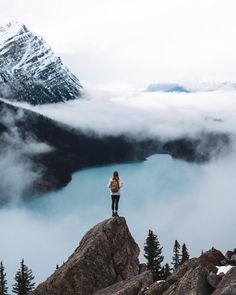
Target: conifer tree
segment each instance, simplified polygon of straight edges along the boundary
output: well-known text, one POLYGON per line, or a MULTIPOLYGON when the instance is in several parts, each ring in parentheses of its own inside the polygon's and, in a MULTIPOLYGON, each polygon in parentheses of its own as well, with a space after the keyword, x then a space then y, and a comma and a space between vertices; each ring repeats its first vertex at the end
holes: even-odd
POLYGON ((0 267, 0 295, 6 295, 8 294, 7 291, 8 290, 6 276, 5 269, 1 260, 0 267))
POLYGON ((173 254, 172 261, 173 268, 175 271, 180 264, 180 252, 179 254, 180 249, 180 245, 178 241, 176 239, 175 241, 173 250, 173 254))
POLYGON ((24 259, 22 259, 20 268, 17 272, 15 276, 15 285, 14 283, 12 292, 19 295, 28 295, 34 288, 35 283, 33 282, 34 278, 33 273, 32 275, 32 270, 27 267, 24 262, 24 259))
POLYGON ((165 279, 171 275, 171 269, 168 263, 166 263, 164 267, 164 279, 165 279))
POLYGON ((185 243, 182 245, 182 251, 180 264, 182 264, 186 261, 189 260, 189 256, 190 258, 188 251, 188 250, 185 243))
POLYGON ((162 268, 161 270, 160 277, 161 280, 166 280, 171 274, 171 269, 168 263, 166 263, 162 268))
POLYGON ((151 270, 153 275, 153 279, 156 280, 162 279, 162 268, 161 264, 164 258, 165 257, 161 255, 162 253, 162 247, 160 247, 160 242, 159 244, 158 236, 154 234, 152 230, 149 230, 148 236, 145 243, 144 250, 145 253, 144 256, 147 260, 147 265, 146 263, 147 268, 151 270))

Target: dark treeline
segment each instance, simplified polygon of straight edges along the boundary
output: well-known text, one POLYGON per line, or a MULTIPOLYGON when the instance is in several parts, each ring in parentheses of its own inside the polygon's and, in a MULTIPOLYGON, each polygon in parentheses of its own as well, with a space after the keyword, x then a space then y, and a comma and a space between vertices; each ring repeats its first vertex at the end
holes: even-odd
POLYGON ((185 243, 181 247, 178 241, 175 239, 173 250, 172 262, 171 263, 172 267, 166 262, 163 266, 164 257, 162 254, 163 247, 161 247, 158 237, 152 230, 149 230, 148 235, 145 242, 144 248, 144 252, 145 252, 144 256, 147 260, 146 267, 152 271, 154 281, 160 280, 164 280, 176 270, 182 264, 190 258, 189 253, 185 243))
MULTIPOLYGON (((18 295, 29 295, 32 290, 33 290, 35 285, 34 278, 31 268, 30 270, 25 264, 24 259, 22 259, 19 270, 16 273, 15 278, 15 282, 12 289, 12 292, 18 295)), ((6 275, 5 269, 2 262, 0 264, 0 295, 8 295, 8 289, 6 275)))

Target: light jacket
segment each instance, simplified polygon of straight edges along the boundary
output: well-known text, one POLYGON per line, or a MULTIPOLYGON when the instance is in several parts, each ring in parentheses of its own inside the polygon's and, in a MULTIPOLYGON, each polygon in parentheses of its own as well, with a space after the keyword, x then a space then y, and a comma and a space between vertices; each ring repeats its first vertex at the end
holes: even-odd
MULTIPOLYGON (((119 190, 119 191, 115 193, 114 193, 110 190, 110 194, 113 195, 120 195, 120 189, 119 190)), ((108 181, 107 187, 110 189, 111 181, 112 183, 113 178, 110 178, 109 183, 108 181)), ((121 178, 119 178, 119 188, 121 188, 123 185, 123 181, 122 183, 121 178)))

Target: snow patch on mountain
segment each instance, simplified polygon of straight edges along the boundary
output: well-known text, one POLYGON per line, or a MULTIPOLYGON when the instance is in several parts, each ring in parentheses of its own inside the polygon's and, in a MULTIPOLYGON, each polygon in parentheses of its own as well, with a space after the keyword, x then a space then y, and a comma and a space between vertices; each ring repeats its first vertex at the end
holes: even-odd
POLYGON ((229 91, 236 90, 236 83, 228 81, 223 81, 225 82, 208 82, 192 83, 188 85, 189 86, 176 83, 152 83, 147 86, 145 90, 147 92, 181 92, 185 93, 194 92, 204 92, 221 91, 219 90, 225 91, 229 91))
POLYGON ((34 105, 61 102, 68 100, 74 99, 81 96, 82 87, 79 81, 63 64, 60 58, 55 55, 43 38, 29 31, 25 25, 18 22, 12 22, 3 27, 0 27, 0 59, 1 63, 0 76, 0 96, 11 100, 24 101, 34 105))

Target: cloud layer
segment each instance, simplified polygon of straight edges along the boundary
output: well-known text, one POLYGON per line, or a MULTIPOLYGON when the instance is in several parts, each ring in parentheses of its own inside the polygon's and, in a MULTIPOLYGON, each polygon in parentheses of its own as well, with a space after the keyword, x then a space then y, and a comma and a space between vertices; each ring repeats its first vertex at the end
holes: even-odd
POLYGON ((194 137, 203 132, 218 132, 235 134, 236 130, 235 120, 236 104, 235 98, 236 94, 235 90, 206 91, 208 92, 178 93, 150 92, 132 90, 129 88, 123 89, 123 94, 115 89, 112 90, 96 89, 92 87, 86 87, 85 98, 72 101, 66 103, 32 107, 26 104, 18 103, 14 103, 40 113, 51 118, 67 124, 76 128, 80 128, 86 132, 92 131, 100 135, 117 135, 122 133, 137 137, 159 137, 163 139, 172 139, 184 136, 194 137))
POLYGON ((34 182, 41 178, 41 169, 35 166, 31 160, 31 156, 43 153, 50 151, 50 148, 47 144, 38 142, 37 140, 31 137, 29 132, 27 138, 24 137, 18 128, 17 125, 18 120, 23 118, 24 114, 23 110, 18 110, 15 114, 6 108, 3 108, 0 114, 0 122, 7 128, 7 132, 0 133, 0 147, 1 151, 0 156, 0 170, 2 171, 0 185, 0 204, 9 203, 12 205, 19 203, 29 190, 34 182))

